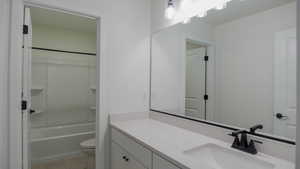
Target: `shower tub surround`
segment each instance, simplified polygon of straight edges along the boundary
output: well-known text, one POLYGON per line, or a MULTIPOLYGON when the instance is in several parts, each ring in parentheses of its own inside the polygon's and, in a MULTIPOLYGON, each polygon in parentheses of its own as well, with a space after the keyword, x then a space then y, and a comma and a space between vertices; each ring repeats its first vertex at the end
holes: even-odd
MULTIPOLYGON (((112 138, 115 132, 119 132, 147 149, 171 162, 179 168, 184 169, 193 169, 199 168, 199 160, 192 158, 183 152, 193 149, 193 148, 213 144, 238 154, 246 159, 257 159, 259 161, 263 161, 270 165, 272 169, 294 169, 295 167, 293 162, 294 158, 289 160, 271 156, 261 152, 264 149, 258 146, 259 153, 255 156, 230 148, 231 142, 220 139, 216 139, 215 137, 207 136, 206 134, 193 131, 178 125, 174 125, 174 119, 166 120, 166 117, 160 117, 164 122, 157 120, 158 114, 154 112, 149 113, 131 113, 118 115, 116 114, 110 116, 112 131, 112 138)), ((208 131, 212 131, 210 126, 207 126, 208 131)), ((273 147, 274 151, 279 147, 273 147)), ((217 132, 212 132, 209 134, 214 134, 217 132)), ((231 137, 225 136, 229 139, 231 137)), ((222 133, 225 135, 228 133, 222 133)), ((180 120, 176 122, 179 123, 180 120)))
POLYGON ((84 155, 81 148, 79 143, 81 142, 95 137, 95 123, 86 123, 80 124, 57 126, 53 127, 40 128, 36 128, 31 130, 31 150, 32 163, 35 164, 45 163, 46 162, 59 160, 72 157, 84 155))

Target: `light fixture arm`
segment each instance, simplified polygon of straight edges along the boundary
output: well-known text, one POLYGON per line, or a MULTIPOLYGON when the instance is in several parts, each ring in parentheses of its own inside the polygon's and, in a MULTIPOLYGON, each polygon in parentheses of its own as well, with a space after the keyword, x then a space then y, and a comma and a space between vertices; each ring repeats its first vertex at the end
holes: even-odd
POLYGON ((168 7, 173 6, 174 8, 174 1, 172 0, 168 0, 168 7))

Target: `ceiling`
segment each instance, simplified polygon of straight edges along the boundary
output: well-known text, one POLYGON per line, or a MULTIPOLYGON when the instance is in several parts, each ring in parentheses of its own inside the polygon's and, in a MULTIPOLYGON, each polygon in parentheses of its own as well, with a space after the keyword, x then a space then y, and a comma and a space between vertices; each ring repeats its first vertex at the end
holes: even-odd
MULTIPOLYGON (((227 4, 227 8, 220 10, 210 10, 207 16, 199 19, 214 26, 229 22, 234 20, 240 18, 247 16, 270 9, 292 2, 297 0, 233 0, 227 4)), ((54 11, 38 8, 31 8, 32 21, 34 25, 35 24, 49 25, 50 26, 81 31, 91 32, 96 33, 96 21, 97 20, 70 14, 54 11)))
POLYGON ((48 10, 40 8, 36 8, 34 7, 30 9, 31 11, 31 16, 33 25, 34 24, 48 25, 52 27, 56 27, 78 31, 82 31, 94 33, 96 32, 96 26, 97 28, 96 20, 90 18, 74 15, 69 14, 61 12, 48 10))
POLYGON ((297 0, 232 0, 232 1, 228 3, 226 8, 222 10, 213 10, 209 11, 207 16, 203 18, 198 19, 215 26, 218 25, 235 20, 236 19, 251 15, 260 12, 280 6, 289 3, 296 1, 297 0))

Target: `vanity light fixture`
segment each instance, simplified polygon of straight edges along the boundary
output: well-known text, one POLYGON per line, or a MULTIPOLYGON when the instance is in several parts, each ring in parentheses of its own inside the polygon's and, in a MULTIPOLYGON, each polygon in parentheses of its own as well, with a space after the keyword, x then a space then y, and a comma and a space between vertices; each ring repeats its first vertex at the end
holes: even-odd
POLYGON ((174 2, 173 0, 168 0, 168 6, 165 12, 165 15, 167 19, 173 19, 175 15, 175 11, 174 2))
POLYGON ((204 17, 206 16, 208 11, 213 9, 220 10, 226 8, 228 2, 233 1, 231 0, 182 0, 180 4, 177 9, 176 11, 175 9, 174 0, 168 0, 168 6, 165 12, 165 16, 169 19, 176 20, 177 22, 188 23, 192 17, 196 16, 199 17, 204 17))
POLYGON ((221 10, 225 8, 226 8, 228 2, 232 0, 220 0, 216 5, 215 9, 217 10, 221 10))
POLYGON ((190 22, 191 20, 191 18, 187 18, 185 19, 184 19, 182 23, 186 24, 190 22))
POLYGON ((201 17, 199 18, 204 17, 207 15, 207 11, 202 11, 198 13, 197 17, 201 17))

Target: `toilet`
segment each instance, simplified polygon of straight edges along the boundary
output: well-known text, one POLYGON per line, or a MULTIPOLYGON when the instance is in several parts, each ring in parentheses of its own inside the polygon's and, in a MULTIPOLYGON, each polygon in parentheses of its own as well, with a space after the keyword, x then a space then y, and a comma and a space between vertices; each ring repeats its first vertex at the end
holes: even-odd
POLYGON ((80 145, 83 151, 87 156, 87 169, 95 169, 95 155, 96 143, 96 139, 94 138, 90 139, 84 141, 80 143, 80 145))
POLYGON ((83 148, 85 150, 94 150, 96 146, 95 147, 96 143, 96 139, 94 138, 90 139, 84 141, 80 143, 81 148, 83 148))

